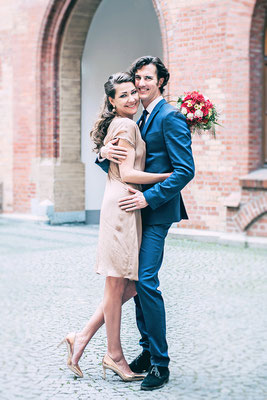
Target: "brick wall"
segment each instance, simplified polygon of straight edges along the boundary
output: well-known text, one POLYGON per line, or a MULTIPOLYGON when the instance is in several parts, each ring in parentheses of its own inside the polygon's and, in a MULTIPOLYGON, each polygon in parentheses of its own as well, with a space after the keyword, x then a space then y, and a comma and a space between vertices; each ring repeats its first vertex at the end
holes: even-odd
POLYGON ((172 97, 186 90, 198 89, 212 99, 221 115, 221 123, 224 128, 217 128, 217 140, 207 136, 200 137, 196 135, 193 139, 193 148, 196 164, 196 175, 194 180, 183 192, 190 217, 189 221, 184 222, 179 226, 206 229, 225 230, 225 213, 224 200, 231 192, 239 189, 239 177, 248 171, 249 84, 249 44, 251 16, 253 11, 254 1, 239 2, 233 1, 226 2, 212 1, 171 1, 166 4, 167 23, 169 34, 169 56, 171 76, 171 86, 170 90, 172 97))
POLYGON ((7 2, 1 2, 0 12, 1 60, 2 58, 0 96, 1 100, 1 122, 0 139, 1 157, 0 178, 3 182, 4 200, 4 211, 30 212, 30 199, 36 195, 36 183, 31 176, 32 161, 36 157, 38 134, 39 130, 37 118, 38 103, 36 82, 37 74, 37 47, 41 23, 46 4, 43 0, 11 0, 7 2))
POLYGON ((256 236, 266 236, 264 235, 258 235, 264 231, 267 233, 266 225, 263 223, 266 219, 267 205, 267 169, 260 169, 245 176, 240 179, 240 196, 233 204, 228 204, 226 218, 226 222, 227 230, 231 232, 245 232, 249 235, 256 236))
POLYGON ((1 5, 1 11, 0 15, 1 20, 0 27, 0 104, 0 183, 2 186, 2 192, 6 193, 2 197, 2 209, 9 211, 13 211, 13 111, 12 113, 13 105, 13 74, 12 63, 13 59, 11 50, 12 48, 12 38, 10 33, 13 27, 12 18, 12 7, 10 7, 11 3, 5 3, 1 5))
MULTIPOLYGON (((77 102, 77 114, 64 126, 60 119, 60 112, 66 112, 64 119, 68 117, 67 106, 70 97, 78 100, 80 91, 79 60, 86 31, 99 0, 64 1, 60 0, 11 0, 0 5, 0 37, 1 41, 0 88, 1 115, 0 122, 0 181, 3 185, 4 198, 3 205, 4 211, 31 212, 31 199, 47 195, 59 210, 66 211, 84 207, 82 197, 77 197, 73 194, 71 205, 62 193, 72 180, 80 183, 73 192, 83 192, 84 171, 79 166, 79 140, 74 146, 73 153, 68 131, 70 126, 79 125, 79 102, 77 102), (73 48, 77 63, 68 51, 67 34, 73 38, 73 48), (81 7, 82 12, 73 19, 73 7, 81 7), (70 76, 73 81, 66 91, 64 80, 69 83, 70 76), (58 164, 59 156, 63 159, 62 170, 58 164)), ((266 0, 259 0, 254 11, 255 0, 229 0, 225 2, 217 0, 153 0, 161 27, 165 62, 169 65, 171 79, 168 91, 170 101, 186 90, 198 89, 212 99, 220 113, 222 127, 218 128, 216 141, 208 135, 193 137, 193 149, 196 165, 196 177, 183 192, 190 219, 179 226, 201 229, 224 230, 230 228, 225 201, 231 193, 240 192, 239 178, 261 165, 261 115, 256 111, 261 105, 261 52, 263 29, 263 18, 266 0)), ((263 231, 255 226, 265 226, 264 215, 262 222, 255 222, 253 232, 263 231)), ((252 226, 246 231, 252 235, 252 226)))
POLYGON ((266 228, 267 224, 267 213, 265 213, 255 221, 247 230, 247 234, 250 236, 256 236, 267 237, 267 232, 266 228))

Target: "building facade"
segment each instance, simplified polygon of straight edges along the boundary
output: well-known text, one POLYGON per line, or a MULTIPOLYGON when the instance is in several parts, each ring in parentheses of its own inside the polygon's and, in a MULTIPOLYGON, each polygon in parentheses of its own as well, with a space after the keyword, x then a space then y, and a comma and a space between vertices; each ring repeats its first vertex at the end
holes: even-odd
MULTIPOLYGON (((83 158, 82 110, 83 93, 87 90, 83 85, 82 65, 86 44, 94 23, 98 19, 97 25, 101 24, 101 15, 105 15, 106 21, 102 29, 104 44, 99 50, 107 71, 109 71, 110 56, 105 60, 106 51, 119 46, 121 38, 127 39, 125 49, 121 48, 121 64, 125 53, 125 69, 131 56, 142 55, 146 49, 159 52, 170 71, 171 77, 166 94, 168 100, 172 100, 185 91, 199 90, 209 97, 216 105, 220 114, 220 126, 215 140, 210 135, 194 136, 192 146, 196 164, 196 176, 182 192, 190 219, 181 223, 181 227, 241 233, 254 236, 267 236, 267 114, 267 36, 266 24, 267 0, 123 0, 123 11, 120 0, 11 0, 0 4, 0 116, 0 189, 1 211, 5 213, 47 214, 52 223, 79 221, 93 221, 100 205, 87 206, 97 191, 93 182, 86 190, 86 182, 95 167, 83 158), (124 12, 122 21, 126 22, 118 32, 118 23, 108 24, 119 11, 124 12), (141 28, 140 23, 149 39, 146 46, 138 35, 141 28), (132 14, 146 17, 141 21, 132 14), (131 47, 134 42, 132 53, 125 50, 131 47), (106 8, 112 4, 112 13, 106 8), (127 28, 132 29, 130 35, 127 28)), ((96 49, 94 54, 87 53, 88 60, 96 60, 96 49)), ((93 83, 95 79, 93 73, 88 79, 93 83)), ((91 88, 87 96, 93 96, 91 88)))

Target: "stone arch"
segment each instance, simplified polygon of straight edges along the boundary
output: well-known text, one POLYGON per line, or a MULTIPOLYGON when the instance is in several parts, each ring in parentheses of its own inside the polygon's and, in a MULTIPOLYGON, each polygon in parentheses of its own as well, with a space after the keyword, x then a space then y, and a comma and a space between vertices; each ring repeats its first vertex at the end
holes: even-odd
MULTIPOLYGON (((44 18, 39 41, 40 95, 40 123, 39 146, 41 159, 53 159, 53 165, 50 170, 50 176, 53 175, 53 196, 54 210, 59 217, 51 217, 54 222, 61 222, 73 220, 84 220, 84 202, 85 198, 84 189, 84 166, 80 159, 81 149, 81 85, 80 62, 88 30, 97 8, 102 0, 52 0, 49 5, 44 18)), ((164 60, 168 65, 167 37, 163 13, 161 9, 160 0, 152 0, 161 27, 164 56, 164 60)))
POLYGON ((235 218, 235 221, 237 225, 241 231, 245 231, 257 220, 264 214, 267 212, 267 194, 264 194, 245 204, 238 213, 235 218))
POLYGON ((265 227, 266 227, 267 219, 267 212, 260 214, 246 229, 246 234, 249 236, 255 236, 266 237, 267 235, 265 227))
MULTIPOLYGON (((162 45, 163 47, 164 63, 169 66, 169 53, 168 48, 167 31, 166 22, 164 17, 163 8, 160 3, 160 0, 152 0, 156 14, 158 18, 161 32, 162 45)), ((168 87, 165 89, 168 90, 168 87)))
POLYGON ((262 163, 262 153, 263 131, 263 113, 261 112, 262 108, 264 94, 263 87, 263 52, 264 32, 264 28, 267 9, 267 0, 256 0, 251 21, 249 49, 250 74, 249 105, 249 113, 250 117, 249 124, 249 130, 248 165, 250 171, 261 167, 262 163))
POLYGON ((40 90, 40 133, 39 137, 40 149, 40 154, 42 158, 58 157, 59 153, 59 142, 58 138, 59 130, 59 114, 58 110, 59 100, 59 67, 60 51, 63 33, 69 16, 73 8, 75 2, 69 0, 65 1, 57 0, 52 0, 48 6, 43 19, 43 23, 40 30, 39 47, 39 62, 38 66, 40 90))

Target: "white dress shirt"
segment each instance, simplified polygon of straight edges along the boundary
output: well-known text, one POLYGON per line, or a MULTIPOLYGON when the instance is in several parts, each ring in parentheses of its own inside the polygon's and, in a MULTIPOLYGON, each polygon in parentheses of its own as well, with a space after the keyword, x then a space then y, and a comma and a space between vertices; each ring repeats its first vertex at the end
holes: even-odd
POLYGON ((146 123, 148 119, 153 110, 158 103, 162 100, 163 100, 163 96, 161 95, 158 97, 150 103, 146 109, 148 113, 147 118, 146 116, 146 121, 145 121, 146 123))

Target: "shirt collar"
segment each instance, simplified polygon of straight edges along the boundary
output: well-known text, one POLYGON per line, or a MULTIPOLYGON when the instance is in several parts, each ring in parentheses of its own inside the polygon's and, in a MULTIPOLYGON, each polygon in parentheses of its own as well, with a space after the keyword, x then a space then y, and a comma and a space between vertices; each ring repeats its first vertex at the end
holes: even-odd
POLYGON ((154 108, 163 98, 164 97, 160 95, 159 97, 158 97, 150 103, 146 109, 147 110, 149 114, 151 114, 154 108))

